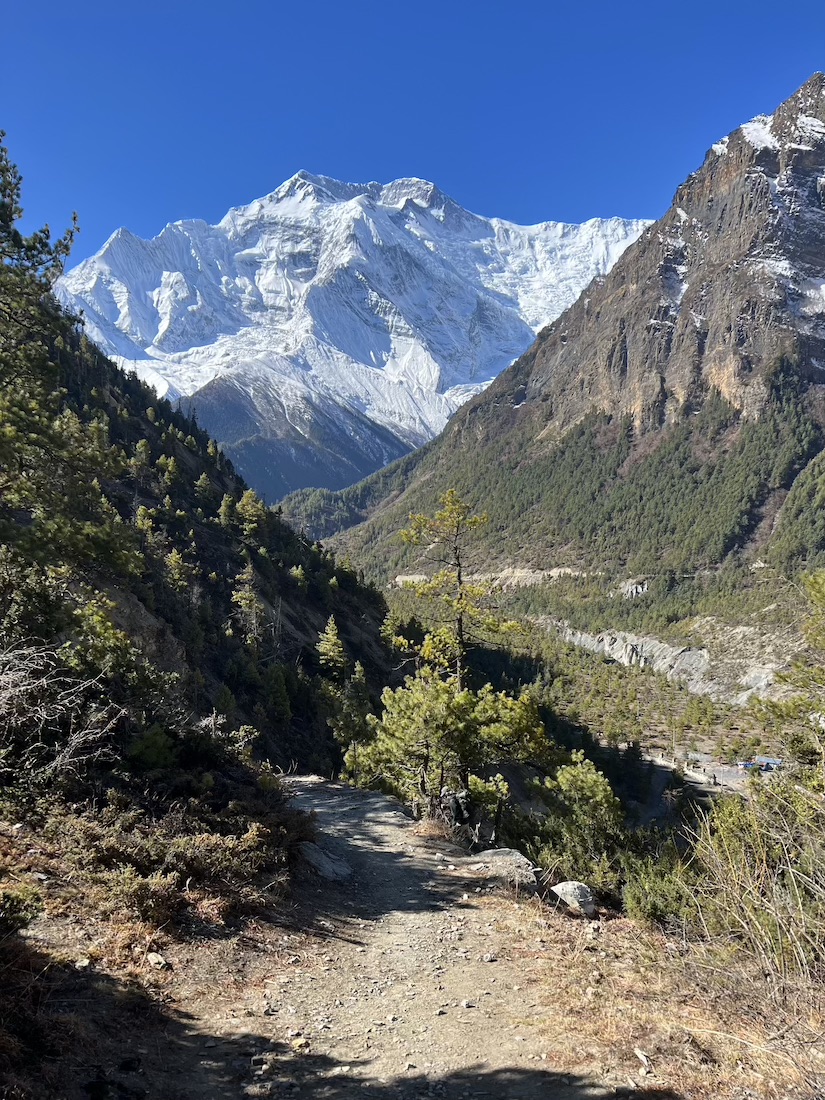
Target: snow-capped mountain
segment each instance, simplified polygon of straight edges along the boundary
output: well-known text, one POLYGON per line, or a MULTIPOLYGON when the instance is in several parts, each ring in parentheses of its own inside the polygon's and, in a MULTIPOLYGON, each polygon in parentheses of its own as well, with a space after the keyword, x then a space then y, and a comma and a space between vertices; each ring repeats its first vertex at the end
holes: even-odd
POLYGON ((147 242, 120 228, 101 250, 59 280, 56 294, 69 309, 84 314, 87 334, 105 351, 172 399, 187 398, 204 426, 222 442, 248 480, 271 499, 302 486, 343 487, 435 436, 462 402, 477 393, 531 344, 537 331, 569 306, 594 276, 605 274, 649 223, 615 218, 574 225, 548 222, 526 227, 469 213, 427 181, 413 179, 357 185, 300 172, 268 196, 230 211, 217 226, 200 221, 175 222, 147 242))

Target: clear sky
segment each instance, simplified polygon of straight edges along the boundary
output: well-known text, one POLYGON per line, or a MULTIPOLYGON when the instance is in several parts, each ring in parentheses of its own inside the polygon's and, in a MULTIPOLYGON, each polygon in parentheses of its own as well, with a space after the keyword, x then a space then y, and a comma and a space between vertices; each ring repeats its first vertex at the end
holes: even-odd
POLYGON ((825 4, 821 1, 695 0, 691 3, 522 0, 427 0, 417 3, 365 0, 38 0, 15 0, 3 12, 0 120, 12 156, 23 172, 27 222, 62 228, 77 209, 82 229, 73 260, 89 255, 121 224, 142 236, 153 236, 169 221, 193 216, 216 222, 228 209, 271 191, 300 168, 356 182, 412 175, 430 179, 470 210, 526 223, 615 215, 656 217, 663 213, 680 181, 700 164, 709 144, 757 113, 769 112, 825 63, 825 4))

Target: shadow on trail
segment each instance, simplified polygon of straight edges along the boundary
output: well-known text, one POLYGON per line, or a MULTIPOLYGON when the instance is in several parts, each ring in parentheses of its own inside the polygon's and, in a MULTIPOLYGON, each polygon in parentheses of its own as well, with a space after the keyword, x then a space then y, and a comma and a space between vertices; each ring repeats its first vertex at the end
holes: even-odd
POLYGON ((412 830, 414 822, 398 801, 386 795, 307 777, 294 777, 290 782, 296 807, 314 814, 318 831, 317 844, 310 847, 294 896, 297 905, 295 916, 303 927, 324 930, 324 917, 371 921, 391 912, 437 911, 456 904, 463 892, 475 890, 480 881, 469 872, 462 877, 461 864, 469 859, 467 852, 446 840, 416 836, 412 830), (444 872, 453 860, 458 870, 449 874, 444 872))
POLYGON ((288 1095, 306 1100, 351 1100, 356 1097, 365 1097, 369 1100, 401 1100, 437 1096, 450 1100, 469 1097, 477 1100, 609 1100, 683 1100, 682 1094, 663 1087, 603 1088, 577 1075, 538 1069, 511 1067, 489 1070, 482 1065, 472 1066, 443 1075, 429 1074, 414 1066, 402 1075, 386 1079, 370 1079, 368 1062, 341 1064, 327 1057, 309 1055, 297 1057, 286 1048, 276 1046, 256 1060, 257 1082, 247 1089, 247 1095, 274 1096, 288 1095))
POLYGON ((151 991, 96 971, 80 970, 52 957, 31 942, 15 935, 0 944, 0 1099, 5 1100, 243 1100, 248 1097, 290 1097, 316 1100, 404 1100, 428 1096, 482 1100, 619 1100, 683 1100, 677 1092, 659 1088, 613 1090, 596 1087, 579 1076, 515 1067, 491 1071, 477 1065, 444 1075, 427 1073, 423 1067, 411 1066, 403 1074, 387 1079, 370 1078, 369 1059, 343 1064, 331 1058, 299 1050, 287 1040, 273 1041, 269 1022, 249 1020, 247 1029, 227 1037, 207 1034, 192 1017, 163 1002, 163 987, 151 991))

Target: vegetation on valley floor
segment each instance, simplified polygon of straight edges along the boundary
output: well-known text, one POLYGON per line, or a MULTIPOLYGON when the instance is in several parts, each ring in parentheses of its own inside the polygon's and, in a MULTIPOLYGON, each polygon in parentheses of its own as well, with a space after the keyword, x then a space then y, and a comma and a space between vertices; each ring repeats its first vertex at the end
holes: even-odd
POLYGON ((549 616, 591 633, 610 629, 651 636, 680 645, 703 644, 703 639, 691 625, 694 620, 710 617, 720 622, 738 626, 752 624, 769 634, 799 627, 801 595, 798 583, 766 563, 754 564, 732 556, 720 568, 684 574, 671 571, 639 573, 635 577, 618 579, 598 572, 564 576, 507 590, 502 597, 513 614, 531 616, 549 616), (628 596, 621 585, 629 579, 639 587, 636 595, 628 596))

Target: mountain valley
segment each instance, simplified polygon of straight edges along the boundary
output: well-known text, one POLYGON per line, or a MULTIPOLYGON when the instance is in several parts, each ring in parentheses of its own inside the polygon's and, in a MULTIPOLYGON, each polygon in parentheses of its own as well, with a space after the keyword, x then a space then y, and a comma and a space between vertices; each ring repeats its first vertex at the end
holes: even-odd
POLYGON ((825 546, 817 510, 810 507, 821 485, 825 351, 825 269, 825 80, 818 74, 770 117, 750 122, 710 149, 702 167, 679 188, 670 211, 625 252, 614 268, 541 332, 533 346, 488 388, 460 409, 437 440, 352 488, 333 494, 307 491, 289 499, 286 513, 315 535, 331 537, 351 555, 372 560, 376 574, 410 565, 410 550, 386 547, 386 538, 410 511, 425 510, 450 486, 490 516, 483 565, 520 568, 603 568, 617 576, 713 568, 732 555, 759 556, 784 569, 815 560, 825 546))
POLYGON ((825 519, 825 76, 817 74, 784 103, 717 142, 656 224, 608 220, 523 227, 470 214, 422 179, 354 186, 304 172, 216 225, 178 221, 149 242, 119 230, 94 258, 64 273, 75 232, 24 231, 21 178, 0 135, 0 1100, 241 1100, 248 1097, 629 1100, 818 1100, 825 1092, 825 519))

